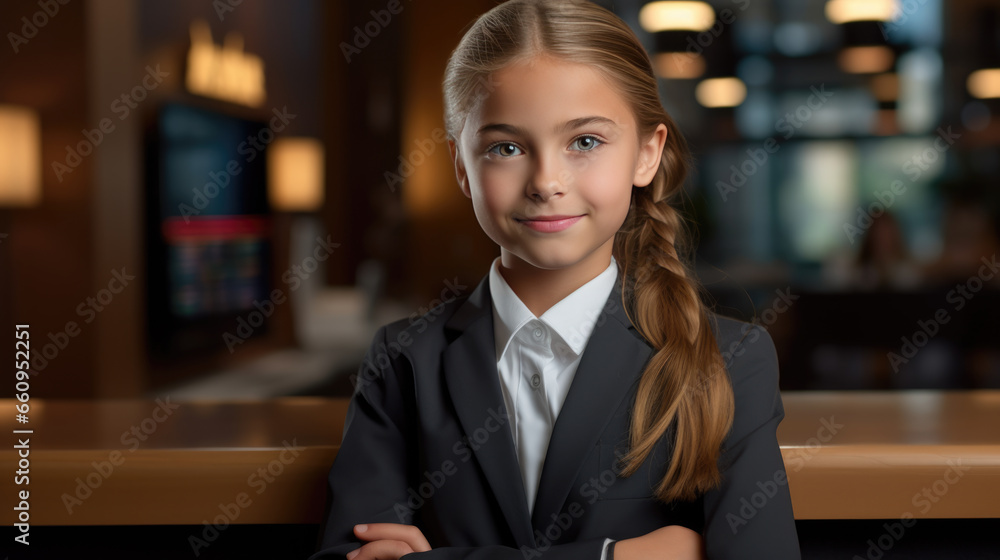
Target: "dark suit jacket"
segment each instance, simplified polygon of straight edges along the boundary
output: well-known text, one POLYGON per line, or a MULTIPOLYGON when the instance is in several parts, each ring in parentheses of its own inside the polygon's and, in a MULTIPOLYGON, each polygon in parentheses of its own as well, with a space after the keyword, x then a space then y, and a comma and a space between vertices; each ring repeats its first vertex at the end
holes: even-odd
POLYGON ((406 555, 405 559, 531 559, 600 560, 604 538, 623 539, 641 536, 660 527, 677 524, 702 532, 709 559, 800 559, 800 554, 784 467, 775 432, 784 415, 778 387, 778 366, 773 342, 764 328, 724 317, 711 315, 735 393, 735 419, 719 462, 724 484, 693 501, 665 504, 652 498, 654 486, 664 475, 669 458, 668 433, 638 471, 628 478, 616 478, 611 467, 628 442, 629 413, 642 370, 653 349, 638 333, 622 309, 620 284, 616 283, 594 328, 550 438, 532 515, 529 511, 497 373, 489 283, 486 275, 471 294, 440 305, 415 321, 403 319, 379 328, 360 370, 346 420, 343 441, 329 474, 329 491, 318 553, 311 558, 338 558, 366 543, 353 536, 354 524, 382 522, 416 524, 434 550, 406 555))

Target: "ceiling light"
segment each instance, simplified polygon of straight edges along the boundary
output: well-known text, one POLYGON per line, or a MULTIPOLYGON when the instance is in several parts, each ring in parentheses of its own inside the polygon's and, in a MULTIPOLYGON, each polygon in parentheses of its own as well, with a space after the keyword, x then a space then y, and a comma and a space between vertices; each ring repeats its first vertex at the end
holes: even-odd
POLYGON ((698 101, 703 106, 712 108, 721 107, 734 107, 740 105, 746 97, 747 90, 745 85, 740 79, 732 77, 706 79, 697 85, 695 94, 698 101))
POLYGON ((703 31, 710 29, 716 21, 715 12, 709 3, 698 1, 657 1, 646 4, 642 7, 639 14, 640 25, 647 32, 656 32, 670 30, 680 30, 703 31))
POLYGON ((893 0, 829 0, 826 5, 825 10, 826 17, 833 23, 838 24, 855 21, 891 21, 899 11, 897 1, 893 0))

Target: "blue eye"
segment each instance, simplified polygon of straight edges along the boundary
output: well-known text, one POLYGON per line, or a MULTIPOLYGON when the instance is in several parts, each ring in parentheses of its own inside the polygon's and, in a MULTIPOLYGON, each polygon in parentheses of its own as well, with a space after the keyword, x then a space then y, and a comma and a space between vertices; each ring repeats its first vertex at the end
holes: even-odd
POLYGON ((582 141, 589 141, 586 146, 581 145, 581 151, 591 151, 603 143, 601 140, 593 136, 582 136, 574 141, 574 144, 578 144, 582 141))
MULTIPOLYGON (((510 142, 499 142, 489 147, 487 152, 498 155, 504 158, 507 158, 522 154, 519 147, 515 144, 510 142)), ((574 151, 592 151, 604 143, 604 141, 592 135, 586 135, 578 138, 573 141, 572 146, 580 146, 574 151)))
POLYGON ((494 153, 501 156, 506 157, 510 157, 518 154, 503 153, 499 153, 495 150, 498 148, 512 148, 515 150, 521 150, 515 144, 508 142, 503 142, 491 146, 488 150, 489 153, 494 153))

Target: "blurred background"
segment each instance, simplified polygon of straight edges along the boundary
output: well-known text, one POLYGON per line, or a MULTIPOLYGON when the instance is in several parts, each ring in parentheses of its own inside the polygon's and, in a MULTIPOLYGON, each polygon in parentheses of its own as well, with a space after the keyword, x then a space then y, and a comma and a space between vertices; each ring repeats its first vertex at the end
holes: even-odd
MULTIPOLYGON (((496 2, 423 0, 284 1, 280 2, 115 0, 78 2, 11 0, 0 5, 7 44, 0 53, 0 324, 30 324, 33 343, 31 393, 34 398, 92 398, 170 395, 176 400, 307 395, 346 396, 375 329, 391 320, 421 315, 444 298, 469 294, 499 253, 457 187, 443 132, 441 82, 447 58, 470 22, 496 2)), ((782 389, 1000 388, 997 260, 1000 162, 1000 5, 994 0, 718 0, 711 2, 599 2, 627 21, 648 48, 660 77, 662 101, 688 139, 696 164, 679 205, 696 232, 695 268, 716 311, 767 327, 779 351, 782 389)))

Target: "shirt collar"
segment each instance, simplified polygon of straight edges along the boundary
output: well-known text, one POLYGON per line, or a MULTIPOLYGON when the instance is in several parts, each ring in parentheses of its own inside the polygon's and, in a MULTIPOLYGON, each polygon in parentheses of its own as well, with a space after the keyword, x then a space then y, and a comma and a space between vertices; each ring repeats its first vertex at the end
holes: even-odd
POLYGON ((600 274, 558 302, 537 318, 523 303, 513 291, 499 272, 500 257, 495 257, 489 272, 490 295, 492 300, 496 356, 499 363, 515 333, 530 320, 537 319, 544 323, 566 343, 577 357, 581 354, 592 332, 598 317, 605 304, 618 277, 617 261, 612 255, 610 265, 600 274))

